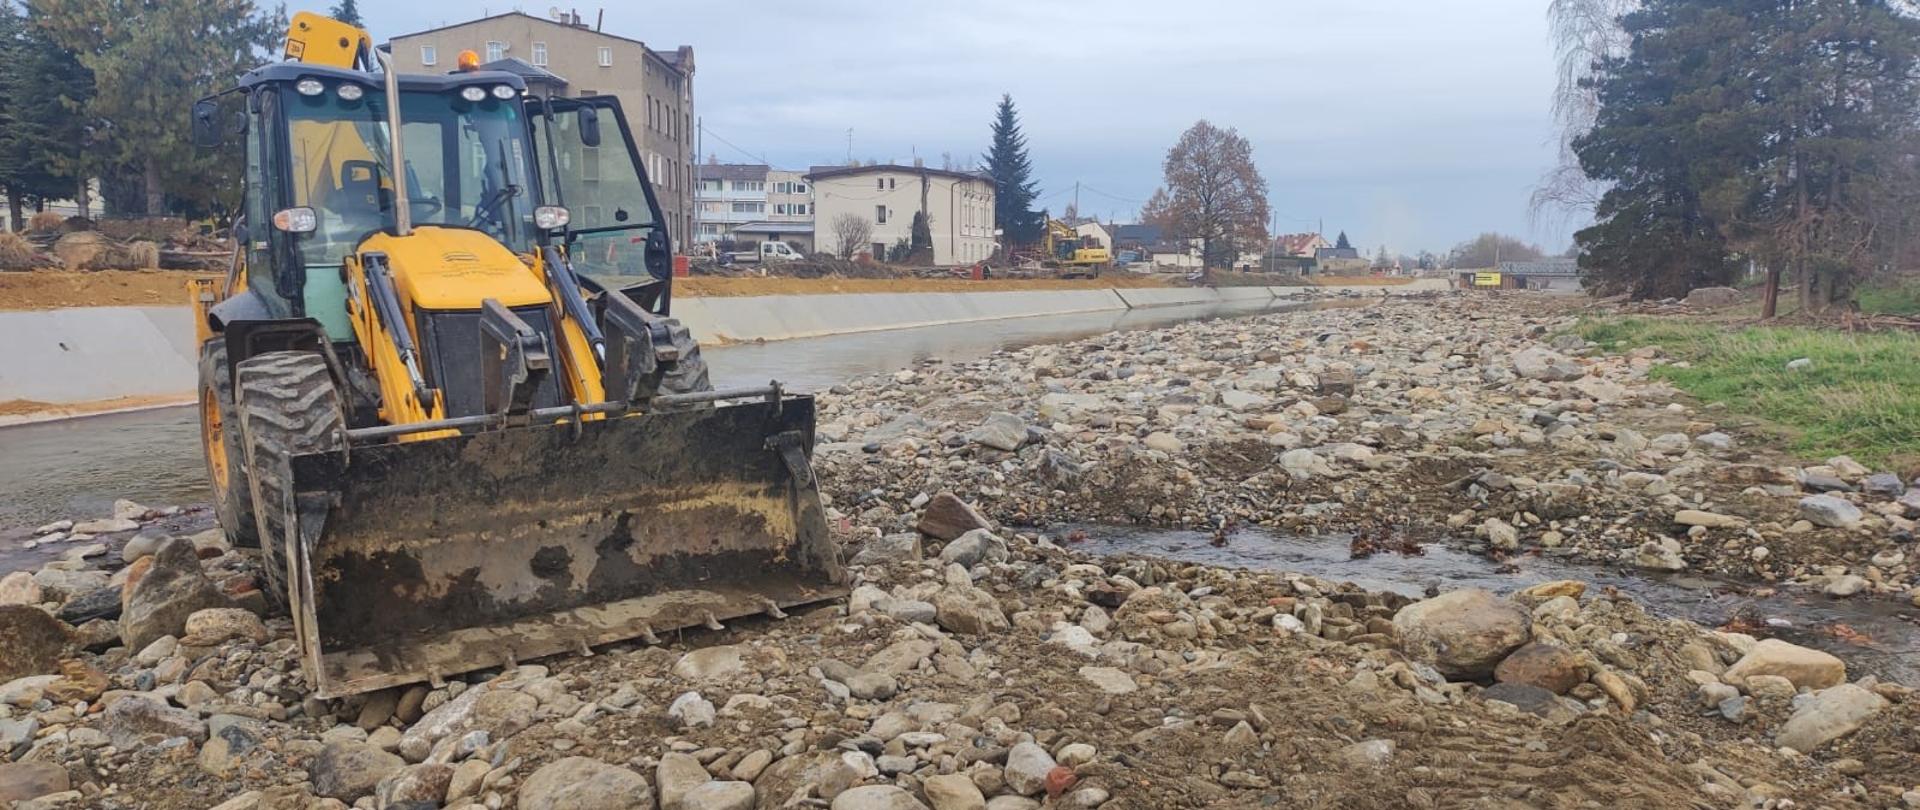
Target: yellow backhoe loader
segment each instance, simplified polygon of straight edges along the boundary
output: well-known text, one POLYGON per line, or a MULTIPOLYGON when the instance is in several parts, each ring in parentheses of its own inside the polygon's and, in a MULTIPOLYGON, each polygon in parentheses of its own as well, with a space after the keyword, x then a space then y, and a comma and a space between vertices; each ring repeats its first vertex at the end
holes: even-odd
POLYGON ((532 97, 515 74, 479 70, 470 52, 451 75, 398 75, 361 29, 305 12, 293 18, 284 61, 259 67, 191 110, 196 143, 244 154, 244 202, 228 277, 191 287, 199 327, 202 440, 221 525, 234 544, 260 548, 267 592, 294 617, 303 669, 319 695, 328 698, 451 675, 752 614, 783 615, 781 609, 844 595, 846 577, 830 541, 811 467, 815 403, 779 387, 715 391, 689 330, 671 317, 671 251, 658 206, 617 99, 532 97))
POLYGON ((1043 255, 1041 261, 1043 266, 1059 270, 1062 278, 1095 278, 1103 271, 1112 268, 1113 260, 1111 252, 1091 237, 1082 237, 1070 226, 1060 220, 1049 217, 1043 212, 1045 226, 1042 245, 1043 255))

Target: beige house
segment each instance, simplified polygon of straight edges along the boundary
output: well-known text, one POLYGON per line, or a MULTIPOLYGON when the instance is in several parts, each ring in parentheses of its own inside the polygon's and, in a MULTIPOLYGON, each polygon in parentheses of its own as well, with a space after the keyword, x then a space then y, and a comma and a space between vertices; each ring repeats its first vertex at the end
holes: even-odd
POLYGON ((667 51, 651 49, 643 41, 596 30, 577 15, 560 11, 551 19, 515 11, 392 38, 386 46, 403 72, 444 73, 455 69, 459 52, 473 49, 486 67, 512 70, 526 76, 531 91, 570 97, 613 95, 619 99, 677 251, 692 243, 694 172, 694 57, 690 45, 667 51))
POLYGON ((1108 227, 1097 221, 1087 221, 1074 226, 1075 231, 1078 236, 1084 238, 1091 237, 1097 246, 1111 251, 1114 247, 1113 235, 1108 227))
POLYGON ((994 185, 986 175, 916 166, 816 166, 803 178, 811 184, 815 241, 819 250, 839 252, 835 222, 846 216, 857 217, 873 226, 867 245, 862 250, 880 259, 895 242, 910 238, 913 215, 924 208, 928 214, 936 266, 966 265, 993 258, 997 239, 994 217, 994 185))

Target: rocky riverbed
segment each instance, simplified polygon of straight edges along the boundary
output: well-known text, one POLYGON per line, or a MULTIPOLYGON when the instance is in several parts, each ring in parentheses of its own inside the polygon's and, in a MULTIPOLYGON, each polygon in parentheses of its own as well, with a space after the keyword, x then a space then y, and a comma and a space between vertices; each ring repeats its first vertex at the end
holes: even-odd
POLYGON ((1778 441, 1718 409, 1696 407, 1647 373, 1667 360, 1657 345, 1605 357, 1565 330, 1575 322, 1550 300, 1453 297, 1174 326, 1022 350, 977 362, 929 365, 836 388, 823 407, 820 458, 828 480, 860 524, 893 530, 910 524, 920 503, 940 490, 967 493, 991 516, 1027 526, 1069 520, 1230 529, 1252 523, 1305 532, 1354 531, 1384 545, 1409 539, 1452 541, 1490 555, 1550 554, 1664 572, 1687 571, 1822 590, 1837 598, 1878 595, 1920 605, 1920 549, 1913 546, 1920 487, 1846 457, 1798 461, 1769 448, 1778 441))
POLYGON ((1759 450, 1759 440, 1643 380, 1660 355, 1601 359, 1554 335, 1560 316, 1476 299, 1400 303, 1117 335, 858 382, 826 396, 818 468, 857 587, 846 603, 572 656, 336 701, 314 699, 297 667, 290 622, 265 608, 252 552, 228 549, 215 532, 186 532, 169 510, 122 503, 110 517, 35 533, 64 559, 0 580, 0 806, 134 808, 828 808, 832 810, 1239 807, 1920 807, 1920 702, 1908 687, 1849 672, 1845 659, 1755 635, 1654 617, 1625 595, 1570 580, 1542 583, 1505 596, 1464 589, 1415 598, 1304 576, 1080 553, 1055 520, 1206 526, 1230 549, 1237 524, 1354 532, 1356 553, 1399 553, 1411 538, 1452 538, 1489 554, 1562 554, 1633 566, 1688 568, 1869 598, 1912 599, 1901 537, 1912 529, 1902 498, 1841 459, 1806 467, 1759 450))

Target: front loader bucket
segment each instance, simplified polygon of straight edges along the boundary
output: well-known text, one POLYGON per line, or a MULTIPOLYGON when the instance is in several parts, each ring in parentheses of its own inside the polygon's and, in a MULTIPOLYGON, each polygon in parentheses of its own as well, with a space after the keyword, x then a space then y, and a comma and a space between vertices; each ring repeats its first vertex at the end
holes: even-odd
POLYGON ((289 562, 289 591, 306 670, 320 696, 334 697, 421 681, 636 637, 843 596, 846 578, 830 539, 807 457, 812 441, 815 403, 807 396, 555 425, 498 429, 450 438, 352 447, 349 451, 296 456, 291 470, 302 523, 289 562))

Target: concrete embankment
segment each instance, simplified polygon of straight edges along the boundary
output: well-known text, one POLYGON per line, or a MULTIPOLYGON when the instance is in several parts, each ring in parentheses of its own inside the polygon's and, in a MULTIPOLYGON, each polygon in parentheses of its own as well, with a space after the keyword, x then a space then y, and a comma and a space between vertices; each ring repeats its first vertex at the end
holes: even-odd
MULTIPOLYGON (((1311 292, 1355 292, 1375 295, 1412 293, 1446 288, 1443 280, 1424 279, 1396 286, 1180 288, 991 291, 967 293, 872 293, 738 297, 685 297, 675 301, 675 313, 703 343, 716 344, 779 340, 974 322, 1224 302, 1251 303, 1311 292)), ((0 402, 27 401, 57 405, 123 398, 143 398, 158 405, 192 398, 197 358, 190 313, 186 307, 91 307, 0 313, 0 338, 7 350, 0 354, 0 402)))

